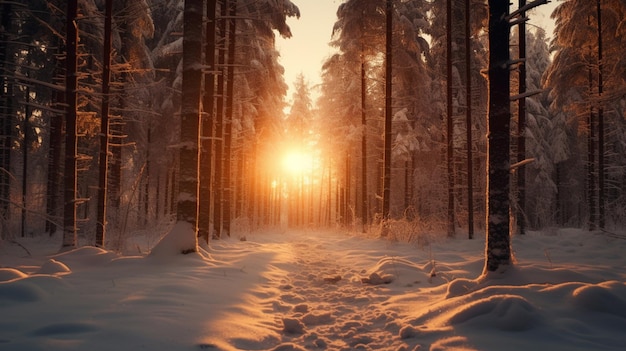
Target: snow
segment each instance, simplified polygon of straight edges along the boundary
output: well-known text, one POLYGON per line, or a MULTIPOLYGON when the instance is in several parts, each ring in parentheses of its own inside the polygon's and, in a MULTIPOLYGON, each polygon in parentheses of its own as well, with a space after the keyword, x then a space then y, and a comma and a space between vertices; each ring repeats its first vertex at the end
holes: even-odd
POLYGON ((9 350, 443 350, 622 350, 626 341, 626 241, 576 229, 555 229, 514 237, 515 264, 505 272, 482 276, 485 241, 428 237, 429 245, 412 245, 338 230, 312 231, 257 232, 216 241, 194 253, 182 255, 177 248, 189 244, 188 227, 175 227, 153 248, 140 245, 153 241, 134 238, 135 254, 120 254, 87 246, 59 254, 60 238, 39 237, 18 239, 19 245, 0 241, 0 350, 9 350))

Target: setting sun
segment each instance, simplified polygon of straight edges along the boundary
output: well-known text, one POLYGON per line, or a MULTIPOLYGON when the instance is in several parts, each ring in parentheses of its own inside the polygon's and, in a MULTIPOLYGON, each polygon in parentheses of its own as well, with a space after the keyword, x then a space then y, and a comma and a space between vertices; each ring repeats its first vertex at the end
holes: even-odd
POLYGON ((299 175, 311 170, 313 167, 313 156, 309 153, 303 152, 299 150, 289 150, 283 157, 283 169, 287 172, 293 175, 299 175))

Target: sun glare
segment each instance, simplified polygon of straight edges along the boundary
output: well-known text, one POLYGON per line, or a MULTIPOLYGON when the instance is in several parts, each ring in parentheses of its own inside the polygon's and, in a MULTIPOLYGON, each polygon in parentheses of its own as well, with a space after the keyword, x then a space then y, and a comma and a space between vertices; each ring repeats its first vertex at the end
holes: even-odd
POLYGON ((288 173, 295 175, 299 175, 309 171, 313 168, 313 157, 311 154, 307 153, 297 150, 293 150, 286 153, 283 158, 283 169, 288 173))

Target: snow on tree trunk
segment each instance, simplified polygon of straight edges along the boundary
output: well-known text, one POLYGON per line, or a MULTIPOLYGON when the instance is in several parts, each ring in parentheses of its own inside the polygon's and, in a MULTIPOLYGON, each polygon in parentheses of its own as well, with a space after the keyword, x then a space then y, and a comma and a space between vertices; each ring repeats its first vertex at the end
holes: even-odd
POLYGON ((487 232, 485 273, 498 271, 511 264, 511 255, 509 225, 509 195, 510 163, 509 154, 510 120, 511 116, 509 96, 510 92, 509 67, 509 43, 508 2, 497 0, 489 0, 489 92, 487 168, 488 177, 487 192, 487 232))
POLYGON ((201 63, 202 55, 202 24, 203 0, 186 0, 184 7, 183 62, 183 73, 181 119, 181 130, 179 150, 180 162, 179 191, 177 201, 177 211, 176 216, 177 222, 173 230, 163 239, 161 243, 176 243, 173 253, 185 253, 197 252, 198 186, 199 150, 200 97, 202 78, 202 67, 201 63))

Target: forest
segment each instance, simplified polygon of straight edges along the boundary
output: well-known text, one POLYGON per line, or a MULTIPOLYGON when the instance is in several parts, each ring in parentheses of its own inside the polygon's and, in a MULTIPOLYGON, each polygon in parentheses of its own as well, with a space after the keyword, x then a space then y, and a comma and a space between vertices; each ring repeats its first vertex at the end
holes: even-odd
POLYGON ((129 0, 0 0, 0 236, 7 241, 26 236, 59 235, 61 248, 74 248, 83 244, 121 251, 129 235, 138 230, 161 231, 178 223, 189 224, 195 239, 206 241, 271 227, 313 228, 334 227, 393 236, 402 241, 416 241, 421 233, 473 236, 492 227, 505 236, 557 226, 599 230, 611 235, 626 222, 626 60, 626 3, 622 0, 561 0, 552 15, 556 26, 551 40, 541 28, 527 24, 535 8, 547 1, 521 1, 510 8, 482 0, 347 0, 339 3, 329 42, 337 51, 323 65, 319 96, 315 102, 305 76, 298 77, 290 106, 275 37, 292 37, 287 19, 301 16, 296 0, 129 0))

